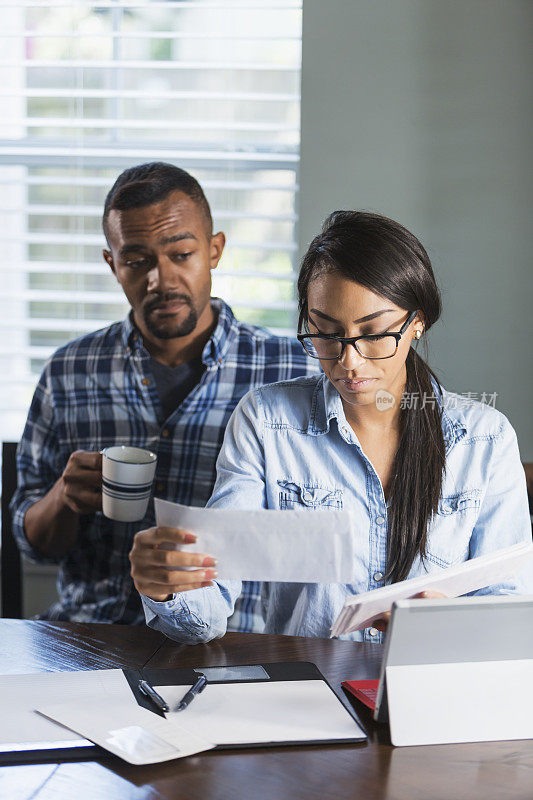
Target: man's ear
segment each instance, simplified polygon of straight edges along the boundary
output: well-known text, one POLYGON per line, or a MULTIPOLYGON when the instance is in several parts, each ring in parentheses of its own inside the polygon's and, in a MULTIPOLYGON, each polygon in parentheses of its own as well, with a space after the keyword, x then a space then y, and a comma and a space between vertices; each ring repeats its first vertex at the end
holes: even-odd
POLYGON ((102 254, 104 259, 116 277, 116 272, 112 254, 110 250, 103 249, 102 254))
POLYGON ((210 269, 214 270, 217 266, 222 255, 226 240, 224 232, 219 232, 212 235, 210 241, 210 269))

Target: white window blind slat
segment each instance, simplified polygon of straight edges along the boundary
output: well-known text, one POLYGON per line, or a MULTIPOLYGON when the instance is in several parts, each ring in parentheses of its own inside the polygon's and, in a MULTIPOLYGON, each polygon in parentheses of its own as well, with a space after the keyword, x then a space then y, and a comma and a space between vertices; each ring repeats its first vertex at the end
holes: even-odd
MULTIPOLYGON (((138 0, 128 2, 124 0, 101 0, 96 4, 87 0, 77 0, 78 7, 85 8, 92 8, 116 10, 140 9, 145 10, 148 4, 151 9, 162 9, 166 10, 191 8, 198 11, 198 0, 154 0, 150 3, 145 0, 138 0)), ((249 10, 257 11, 280 10, 284 11, 292 9, 301 10, 301 3, 297 0, 271 4, 265 3, 254 3, 249 0, 243 0, 239 2, 233 2, 229 0, 219 0, 214 2, 202 2, 201 10, 249 10)), ((45 9, 66 8, 72 9, 74 0, 4 0, 4 5, 8 7, 45 9)))
POLYGON ((104 120, 85 117, 78 119, 66 119, 54 117, 25 117, 12 119, 10 124, 34 128, 63 128, 84 129, 93 128, 117 130, 117 126, 121 129, 172 130, 195 130, 208 128, 212 131, 233 131, 286 132, 294 132, 300 129, 296 126, 279 126, 274 123, 228 122, 212 122, 205 120, 189 121, 121 119, 119 126, 114 120, 104 120))
POLYGON ((254 35, 242 34, 235 32, 228 33, 220 32, 212 32, 158 31, 145 32, 141 31, 112 31, 87 33, 71 30, 59 32, 55 31, 46 31, 42 32, 30 29, 24 31, 20 34, 12 33, 3 34, 5 39, 14 38, 21 35, 25 38, 36 39, 43 38, 47 39, 62 38, 77 39, 89 37, 93 39, 105 38, 123 40, 128 39, 171 40, 175 39, 190 40, 212 40, 223 41, 232 40, 255 41, 288 41, 299 42, 299 36, 287 36, 282 33, 270 34, 255 33, 254 35))
MULTIPOLYGON (((87 99, 153 99, 153 93, 149 91, 135 90, 87 89, 64 89, 54 86, 46 88, 29 88, 22 90, 14 90, 8 87, 0 87, 0 97, 14 97, 68 99, 74 100, 87 99)), ((274 102, 278 103, 299 102, 299 94, 236 92, 209 92, 163 91, 159 90, 157 96, 157 100, 194 100, 199 101, 208 100, 258 102, 274 102)))
POLYGON ((267 72, 288 72, 299 73, 299 68, 295 65, 283 65, 260 62, 231 62, 215 61, 211 62, 191 61, 136 60, 132 59, 122 60, 100 59, 72 59, 63 61, 56 59, 24 59, 20 61, 5 59, 0 59, 0 67, 24 67, 28 69, 61 69, 65 68, 91 70, 95 69, 148 70, 179 70, 213 72, 224 71, 267 72))
MULTIPOLYGON (((77 176, 73 177, 64 176, 60 177, 49 176, 43 177, 34 175, 27 177, 25 182, 27 186, 80 186, 109 187, 109 182, 107 178, 77 176)), ((292 194, 298 190, 298 185, 277 185, 248 181, 212 181, 203 181, 204 190, 214 189, 237 190, 252 190, 288 192, 292 194)), ((6 177, 1 180, 1 185, 19 185, 19 179, 6 177)), ((11 209, 2 209, 5 213, 11 209)))
POLYGON ((0 138, 0 164, 20 163, 21 158, 35 158, 40 160, 33 162, 43 166, 43 153, 47 160, 55 159, 72 163, 77 159, 94 159, 107 160, 112 164, 121 159, 135 160, 136 164, 143 160, 178 160, 182 163, 189 162, 199 163, 204 162, 208 165, 223 161, 228 162, 240 162, 245 168, 248 162, 258 168, 275 168, 294 167, 299 161, 298 154, 278 152, 274 147, 271 151, 243 150, 202 150, 191 147, 187 149, 176 149, 141 146, 137 148, 122 146, 118 142, 116 148, 73 146, 68 154, 63 147, 44 145, 40 147, 33 142, 25 147, 4 145, 0 138))

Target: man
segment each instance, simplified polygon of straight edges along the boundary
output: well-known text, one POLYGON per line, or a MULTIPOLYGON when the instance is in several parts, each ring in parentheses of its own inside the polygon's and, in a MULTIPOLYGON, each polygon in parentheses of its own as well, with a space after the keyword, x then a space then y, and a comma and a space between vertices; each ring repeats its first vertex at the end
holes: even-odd
MULTIPOLYGON (((211 271, 217 267, 226 242, 223 232, 213 233, 210 207, 198 182, 191 175, 167 163, 148 163, 127 170, 120 175, 104 202, 103 226, 108 246, 102 253, 132 307, 126 320, 82 337, 59 349, 46 364, 34 396, 18 454, 19 487, 12 503, 14 529, 22 554, 37 562, 59 562, 58 601, 41 618, 138 624, 144 621, 140 599, 130 576, 128 556, 135 532, 154 524, 154 508, 151 500, 145 519, 137 523, 118 523, 105 518, 101 511, 101 454, 103 447, 120 444, 144 447, 158 453, 154 495, 189 505, 204 506, 215 481, 215 463, 230 414, 245 392, 255 386, 317 371, 296 340, 276 337, 261 329, 238 322, 225 302, 211 298, 211 271)), ((261 630, 257 584, 246 585, 231 625, 236 630, 261 630)))

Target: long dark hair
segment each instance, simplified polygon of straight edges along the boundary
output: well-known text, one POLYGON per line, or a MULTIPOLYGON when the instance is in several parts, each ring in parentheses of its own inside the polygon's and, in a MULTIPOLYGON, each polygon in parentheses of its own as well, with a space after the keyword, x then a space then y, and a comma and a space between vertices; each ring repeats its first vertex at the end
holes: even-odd
MULTIPOLYGON (((307 296, 310 281, 326 272, 336 272, 387 299, 408 312, 419 310, 423 316, 424 330, 428 330, 441 315, 440 295, 427 252, 415 236, 397 222, 377 214, 357 211, 335 211, 326 219, 321 233, 315 237, 303 259, 298 280, 299 312, 299 329, 306 328, 308 320, 307 296)), ((418 398, 417 403, 406 402, 400 412, 400 442, 394 459, 390 489, 390 505, 388 514, 387 581, 395 582, 406 578, 417 555, 425 559, 428 525, 438 508, 445 465, 445 447, 439 403, 431 399, 436 396, 430 378, 436 380, 437 392, 441 391, 440 382, 427 364, 427 344, 424 338, 426 361, 411 346, 406 362, 407 376, 405 390, 408 399, 418 398), (422 404, 423 397, 430 400, 422 404)))

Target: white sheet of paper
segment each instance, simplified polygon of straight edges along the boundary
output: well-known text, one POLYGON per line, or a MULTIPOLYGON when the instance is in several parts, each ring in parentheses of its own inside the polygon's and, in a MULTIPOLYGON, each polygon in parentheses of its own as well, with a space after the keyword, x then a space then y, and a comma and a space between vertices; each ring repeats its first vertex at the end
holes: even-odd
POLYGON ((136 703, 130 688, 121 669, 109 670, 77 671, 15 675, 3 675, 0 684, 0 703, 2 723, 0 727, 0 745, 24 743, 56 742, 59 747, 63 742, 83 744, 82 737, 35 713, 35 709, 44 703, 82 702, 93 708, 97 703, 105 707, 111 699, 128 704, 136 703))
POLYGON ((155 498, 156 525, 182 528, 198 535, 197 543, 190 545, 176 545, 175 549, 206 553, 217 558, 217 570, 220 578, 230 580, 336 583, 353 583, 356 558, 351 514, 347 511, 254 510, 205 509, 180 505, 155 498))
POLYGON ((320 680, 277 681, 242 683, 210 684, 181 712, 171 711, 183 697, 187 687, 179 686, 157 686, 157 690, 170 706, 171 710, 167 715, 168 720, 176 723, 196 736, 208 733, 209 738, 217 744, 247 744, 364 738, 365 734, 324 681, 320 680))
POLYGON ((462 563, 439 572, 399 582, 377 589, 347 598, 341 611, 331 630, 331 636, 338 636, 367 627, 386 611, 390 611, 394 601, 408 598, 422 591, 433 590, 440 592, 449 597, 458 597, 468 593, 508 579, 519 572, 533 555, 533 543, 520 543, 462 563))
POLYGON ((156 763, 187 756, 213 748, 213 744, 202 736, 197 736, 173 723, 137 705, 115 703, 113 700, 101 707, 90 707, 76 701, 68 705, 43 705, 38 709, 39 713, 48 717, 71 729, 130 763, 138 765, 156 763))

